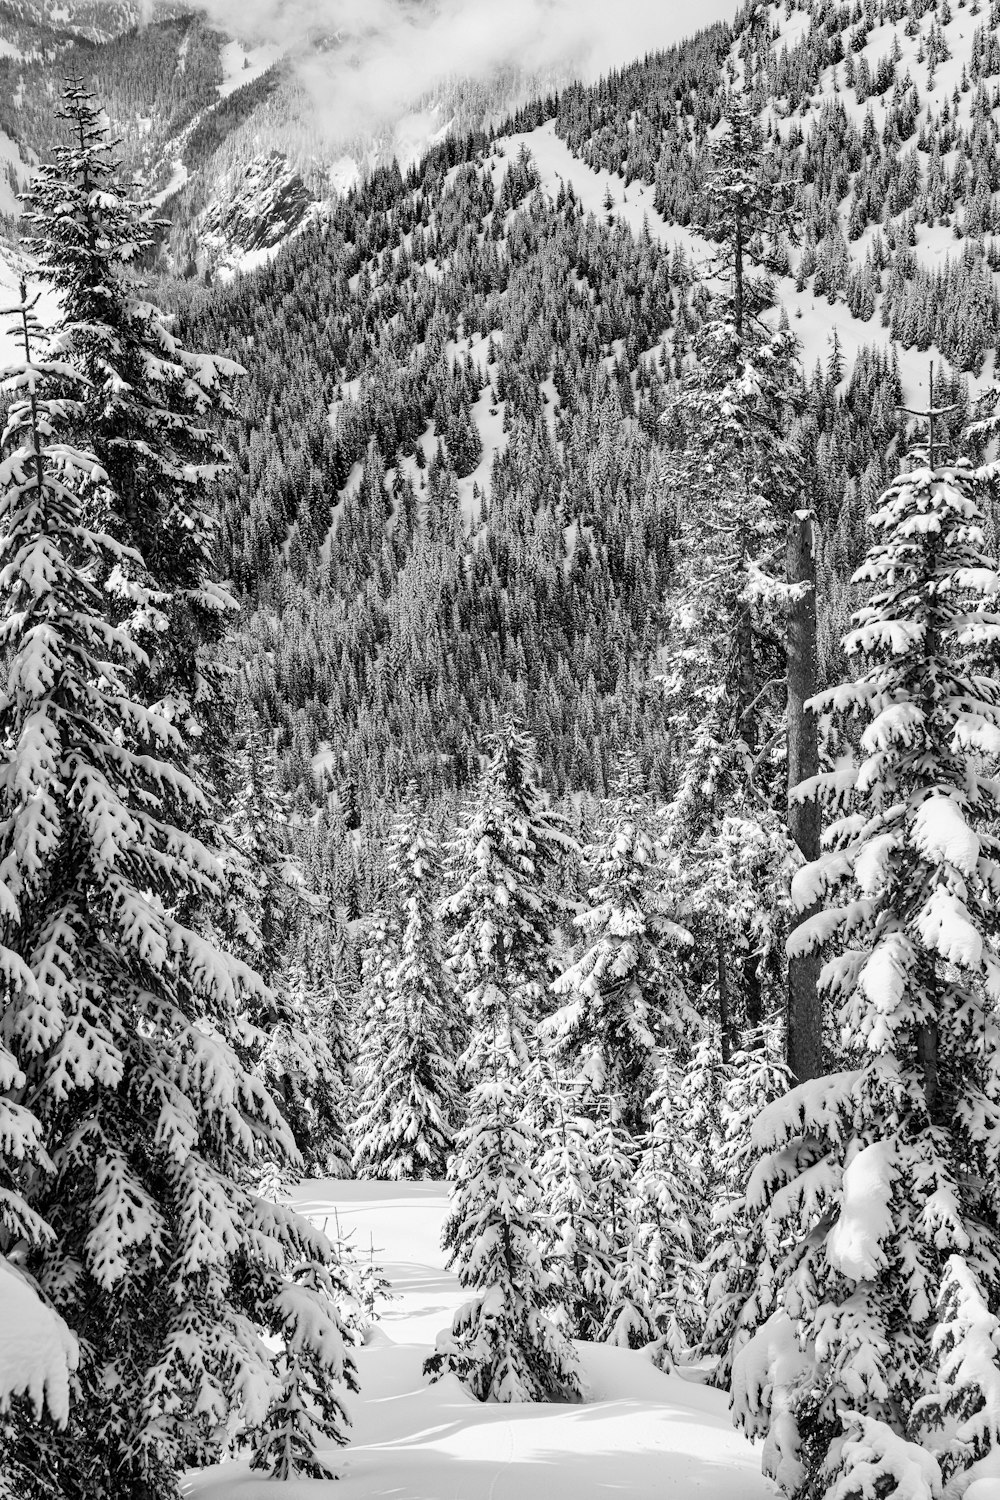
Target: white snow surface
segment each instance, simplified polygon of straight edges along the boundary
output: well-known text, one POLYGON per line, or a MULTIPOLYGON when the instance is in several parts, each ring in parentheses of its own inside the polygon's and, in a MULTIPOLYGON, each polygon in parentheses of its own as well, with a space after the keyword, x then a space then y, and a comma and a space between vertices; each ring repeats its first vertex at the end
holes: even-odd
POLYGON ((278 1486, 240 1461, 189 1474, 182 1490, 186 1500, 273 1500, 279 1488, 282 1500, 516 1500, 550 1500, 554 1492, 579 1500, 623 1494, 646 1500, 763 1500, 776 1492, 760 1471, 760 1454, 731 1427, 725 1395, 677 1376, 662 1375, 644 1354, 583 1343, 579 1348, 591 1399, 583 1405, 493 1405, 475 1402, 453 1376, 429 1385, 421 1370, 434 1338, 466 1296, 445 1266, 439 1239, 449 1193, 447 1183, 305 1182, 297 1193, 298 1206, 316 1222, 353 1235, 357 1252, 373 1248, 396 1293, 369 1343, 355 1354, 361 1391, 348 1399, 354 1425, 351 1445, 335 1457, 339 1481, 293 1480, 278 1486))
POLYGON ((884 1244, 893 1234, 894 1224, 891 1206, 893 1184, 897 1174, 895 1164, 895 1141, 876 1141, 860 1151, 846 1167, 843 1175, 842 1198, 839 1217, 827 1236, 826 1252, 829 1263, 854 1281, 873 1279, 884 1269, 887 1261, 884 1244))
MULTIPOLYGON (((654 187, 635 181, 626 187, 620 175, 591 169, 556 134, 553 120, 531 131, 499 138, 496 144, 505 154, 489 158, 487 165, 497 186, 523 144, 534 160, 544 191, 555 199, 561 181, 571 184, 586 213, 605 219, 604 197, 609 190, 614 203, 610 214, 638 235, 646 222, 652 238, 667 250, 681 246, 695 269, 703 272, 714 254, 713 247, 689 228, 668 222, 654 210, 654 187)), ((787 309, 792 330, 800 342, 802 367, 811 373, 817 362, 827 362, 835 332, 840 342, 846 380, 861 348, 871 346, 896 352, 905 399, 916 400, 926 393, 928 368, 942 358, 936 345, 924 351, 896 344, 877 313, 868 322, 855 318, 840 298, 833 303, 814 294, 811 283, 799 293, 793 275, 776 278, 776 302, 787 309)), ((960 258, 963 245, 946 226, 917 226, 916 259, 929 268, 941 267, 946 257, 960 258)), ((956 83, 968 50, 958 33, 953 40, 953 59, 938 69, 934 98, 940 103, 950 95, 951 83, 945 88, 946 71, 957 60, 956 83)), ((968 379, 972 397, 990 387, 998 374, 993 352, 989 352, 979 375, 968 379)), ((853 262, 862 264, 874 232, 870 227, 866 235, 849 246, 853 262)), ((870 50, 878 56, 891 49, 892 27, 884 27, 872 34, 886 38, 870 50)), ((782 6, 770 6, 771 21, 784 19, 782 6)), ((843 90, 839 97, 849 106, 854 91, 843 90)), ((860 126, 866 111, 855 105, 860 126)), ((905 55, 909 42, 899 27, 905 55)), ((972 93, 962 97, 966 112, 972 93)), ((846 220, 846 199, 841 216, 846 220)), ((885 101, 872 101, 884 109, 885 101)))
POLYGON ((604 204, 608 192, 614 200, 610 213, 638 236, 647 223, 652 239, 668 249, 680 245, 698 267, 713 254, 712 245, 685 226, 669 223, 658 214, 654 206, 655 191, 652 186, 636 181, 626 186, 620 175, 592 169, 557 135, 555 121, 549 121, 529 132, 500 137, 495 145, 504 151, 504 158, 491 157, 488 164, 496 187, 500 183, 508 167, 515 162, 523 145, 532 157, 545 192, 555 200, 561 182, 571 185, 585 212, 603 221, 607 216, 604 204))
POLYGON ((32 274, 32 266, 25 257, 18 255, 0 243, 0 371, 23 359, 23 347, 18 330, 18 321, 6 314, 19 303, 19 277, 24 274, 29 298, 38 297, 35 313, 42 326, 51 326, 56 314, 56 304, 53 292, 35 279, 32 274))
POLYGON ((238 41, 229 41, 222 47, 220 55, 224 78, 218 89, 220 98, 224 98, 239 88, 257 79, 283 55, 283 47, 271 44, 259 45, 247 49, 238 41))
POLYGON ((913 838, 917 848, 931 861, 950 864, 965 875, 972 875, 977 868, 980 855, 980 840, 967 823, 961 808, 953 797, 937 794, 926 799, 920 806, 914 819, 913 838))
POLYGON ((69 1407, 69 1374, 78 1364, 78 1346, 66 1324, 57 1314, 44 1304, 20 1272, 0 1256, 0 1413, 14 1396, 26 1395, 39 1415, 45 1407, 57 1422, 65 1422, 69 1407))
MULTIPOLYGON (((29 168, 22 158, 18 144, 0 130, 0 215, 15 217, 20 213, 20 207, 13 188, 7 174, 8 167, 12 167, 22 186, 28 180, 29 168)), ((4 48, 5 44, 0 39, 0 56, 5 55, 4 48)))

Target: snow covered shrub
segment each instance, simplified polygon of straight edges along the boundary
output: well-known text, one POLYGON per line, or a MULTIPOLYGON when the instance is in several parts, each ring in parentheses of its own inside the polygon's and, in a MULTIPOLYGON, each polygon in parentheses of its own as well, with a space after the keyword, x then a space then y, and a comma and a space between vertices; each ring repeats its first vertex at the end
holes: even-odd
POLYGON ((839 811, 820 859, 796 874, 796 902, 804 909, 818 896, 821 909, 796 930, 789 942, 827 951, 821 986, 838 1011, 845 1068, 799 1086, 765 1108, 752 1129, 759 1160, 750 1178, 746 1201, 762 1251, 742 1324, 751 1335, 735 1358, 733 1381, 735 1416, 748 1431, 768 1431, 765 1466, 795 1496, 937 1495, 941 1468, 957 1493, 975 1461, 993 1446, 997 1407, 993 1311, 1000 1303, 1000 955, 997 948, 1000 848, 994 833, 1000 786, 988 773, 1000 749, 1000 683, 984 669, 1000 640, 1000 618, 990 606, 1000 589, 997 566, 983 554, 983 522, 970 469, 958 464, 934 470, 919 468, 892 483, 871 523, 878 537, 856 577, 872 590, 844 647, 867 662, 859 678, 818 697, 818 711, 864 717, 859 757, 818 777, 819 790, 839 811))

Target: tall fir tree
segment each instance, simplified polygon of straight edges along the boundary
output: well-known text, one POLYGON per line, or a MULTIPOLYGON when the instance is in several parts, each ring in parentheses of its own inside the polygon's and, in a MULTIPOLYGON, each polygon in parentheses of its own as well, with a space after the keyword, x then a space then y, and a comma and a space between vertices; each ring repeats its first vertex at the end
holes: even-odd
POLYGON ((772 328, 761 316, 774 301, 764 240, 794 231, 786 187, 779 182, 748 100, 730 99, 725 129, 714 144, 705 186, 706 232, 720 243, 719 268, 730 279, 729 291, 708 300, 695 342, 695 355, 666 414, 676 448, 677 564, 668 604, 671 620, 663 683, 673 715, 674 765, 665 841, 688 892, 699 951, 712 956, 725 1055, 734 1050, 741 1028, 757 1030, 772 1007, 760 933, 754 930, 759 901, 739 912, 717 880, 726 844, 751 842, 765 861, 760 877, 767 893, 785 884, 789 845, 786 800, 775 751, 785 739, 785 610, 795 596, 784 579, 786 525, 802 498, 803 461, 793 427, 803 398, 797 344, 787 327, 772 328))
POLYGON ((361 1177, 418 1179, 444 1177, 453 1145, 458 1103, 451 1046, 454 989, 444 965, 435 903, 439 866, 437 849, 415 815, 415 791, 413 787, 396 817, 389 843, 387 899, 398 913, 400 956, 386 975, 384 1011, 379 1029, 371 1032, 362 1063, 362 1090, 356 1124, 355 1169, 361 1177))
POLYGON ((491 1046, 497 1050, 496 1065, 472 1093, 467 1122, 460 1134, 453 1168, 455 1183, 442 1240, 462 1285, 475 1294, 456 1311, 451 1327, 437 1336, 435 1351, 425 1362, 424 1371, 435 1379, 447 1372, 457 1375, 477 1399, 511 1402, 579 1399, 582 1387, 576 1352, 555 1317, 560 1299, 560 1278, 542 1254, 548 1215, 535 1166, 535 1130, 533 1100, 510 1052, 510 1035, 491 1028, 491 1046))
MULTIPOLYGON (((34 1419, 23 1403, 0 1419, 0 1468, 26 1500, 48 1497, 162 1500, 176 1495, 180 1467, 216 1457, 225 1428, 265 1429, 282 1389, 279 1361, 264 1336, 311 1351, 333 1393, 319 1425, 330 1445, 345 1440, 335 1388, 350 1379, 335 1302, 322 1290, 337 1274, 331 1244, 300 1217, 253 1194, 243 1183, 266 1161, 293 1162, 295 1144, 265 1091, 239 1060, 247 1008, 267 1001, 260 976, 207 941, 192 921, 206 904, 224 899, 211 799, 192 772, 201 691, 199 621, 215 619, 226 598, 214 585, 202 460, 212 445, 203 424, 221 369, 210 357, 177 359, 170 339, 137 352, 134 387, 112 360, 130 334, 112 320, 130 298, 121 264, 136 210, 90 170, 100 143, 87 137, 41 177, 33 223, 61 308, 48 361, 25 306, 19 310, 23 358, 7 385, 13 397, 0 450, 0 568, 6 668, 0 707, 4 759, 0 775, 0 956, 7 983, 0 1021, 4 1065, 0 1108, 17 1123, 17 1137, 3 1136, 0 1175, 13 1208, 0 1225, 0 1247, 69 1328, 80 1352, 64 1426, 34 1419), (151 369, 177 398, 138 429, 125 409, 151 369), (287 1291, 294 1268, 314 1264, 317 1283, 292 1305, 287 1291), (97 456, 73 443, 101 422, 105 453, 97 456), (145 465, 142 485, 131 490, 118 474, 132 462, 145 465), (178 550, 163 542, 168 519, 178 550)), ((70 111, 85 108, 70 88, 70 111)))
POLYGON ((998 567, 983 551, 983 521, 972 471, 960 464, 905 473, 889 488, 871 522, 877 538, 855 580, 871 590, 844 648, 867 663, 859 678, 820 696, 819 712, 867 718, 857 761, 821 774, 818 788, 841 814, 828 833, 828 851, 797 875, 798 897, 819 896, 823 909, 797 929, 791 942, 827 951, 821 987, 837 1009, 845 1053, 843 1071, 799 1086, 764 1110, 753 1129, 759 1156, 746 1201, 764 1249, 755 1277, 753 1335, 735 1358, 735 1411, 745 1430, 768 1434, 765 1462, 792 1495, 939 1494, 946 1480, 958 1493, 996 1442, 1000 1423, 989 1321, 1000 1297, 1000 1070, 998 1049, 1000 845, 995 835, 1000 789, 988 770, 1000 747, 1000 684, 988 669, 1000 635, 998 567))
POLYGON ((264 1081, 294 1136, 306 1175, 344 1177, 351 1174, 350 1128, 348 1121, 351 1097, 350 1068, 346 1061, 347 1019, 332 968, 333 960, 327 927, 318 914, 302 903, 297 914, 297 929, 288 959, 274 981, 273 1000, 261 1043, 255 1047, 255 1071, 264 1081))
POLYGON ((542 1112, 538 1174, 548 1219, 543 1249, 558 1276, 560 1321, 571 1338, 596 1340, 603 1324, 608 1292, 618 1249, 608 1227, 599 1189, 602 1166, 601 1133, 596 1121, 583 1111, 580 1086, 573 1080, 568 1087, 547 1074, 540 1102, 542 1112))
POLYGON ((144 703, 179 725, 209 761, 221 749, 202 737, 219 704, 211 679, 215 668, 204 647, 218 639, 235 602, 203 563, 214 533, 207 488, 225 457, 208 417, 213 407, 229 408, 228 382, 240 367, 221 357, 184 350, 171 329, 171 319, 150 302, 135 274, 155 228, 151 205, 134 196, 121 175, 99 106, 78 77, 67 81, 56 117, 65 123, 67 139, 33 177, 24 198, 23 222, 27 245, 60 300, 65 341, 62 352, 86 378, 73 419, 73 431, 102 467, 102 481, 85 485, 88 519, 123 546, 100 581, 116 623, 126 624, 147 657, 136 666, 135 691, 144 703))
POLYGON ((754 1289, 757 1265, 766 1251, 757 1234, 758 1221, 747 1209, 747 1191, 758 1157, 751 1140, 754 1123, 765 1106, 786 1095, 793 1082, 783 1059, 783 1038, 774 1022, 752 1039, 753 1045, 736 1052, 724 1070, 720 1105, 719 1178, 715 1187, 703 1269, 705 1316, 701 1345, 703 1352, 715 1360, 711 1383, 728 1390, 734 1358, 753 1331, 755 1315, 754 1289))
POLYGON ((450 1369, 479 1397, 507 1401, 574 1399, 581 1391, 575 1352, 555 1318, 560 1298, 560 1278, 543 1257, 549 1221, 536 1168, 540 1153, 536 1091, 541 1077, 533 1026, 547 976, 552 900, 543 881, 565 836, 548 814, 537 786, 533 757, 523 732, 508 725, 497 736, 468 820, 457 841, 454 873, 459 887, 442 905, 455 927, 449 963, 466 1000, 473 1033, 462 1064, 473 1085, 467 1117, 450 1170, 454 1183, 443 1241, 462 1284, 477 1294, 456 1313, 451 1329, 441 1334, 424 1370, 436 1376, 450 1369))
POLYGON ((465 826, 460 829, 453 846, 451 877, 457 888, 442 902, 442 916, 452 932, 448 966, 465 1001, 473 1026, 472 1037, 460 1064, 464 1077, 473 1080, 494 1066, 493 1031, 498 1026, 508 1035, 510 1056, 522 1073, 537 1062, 536 1023, 543 1010, 551 976, 552 932, 561 909, 551 883, 561 855, 572 843, 558 814, 549 807, 539 786, 534 755, 525 732, 510 722, 497 734, 465 826))
POLYGON ((605 826, 599 839, 587 852, 587 867, 593 881, 587 906, 574 919, 583 941, 583 952, 552 982, 555 993, 565 998, 562 1007, 544 1021, 542 1032, 565 1066, 573 1066, 596 1093, 610 1095, 616 1117, 635 1133, 643 1130, 665 1047, 680 1042, 690 1018, 679 973, 678 951, 689 943, 689 933, 673 918, 648 799, 642 794, 639 770, 628 756, 604 810, 605 826))

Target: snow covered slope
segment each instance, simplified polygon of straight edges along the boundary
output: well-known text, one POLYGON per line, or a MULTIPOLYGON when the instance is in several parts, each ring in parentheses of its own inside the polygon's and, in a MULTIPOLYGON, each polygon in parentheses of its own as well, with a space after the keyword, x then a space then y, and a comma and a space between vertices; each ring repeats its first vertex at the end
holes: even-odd
POLYGON ((51 322, 55 311, 54 295, 34 279, 28 262, 0 244, 0 369, 5 368, 9 363, 22 357, 23 352, 13 319, 5 314, 19 303, 19 278, 24 275, 29 296, 38 296, 36 314, 43 325, 51 322))
MULTIPOLYGON (((454 1277, 445 1270, 439 1244, 447 1184, 364 1182, 303 1183, 298 1204, 314 1219, 354 1233, 360 1251, 372 1243, 399 1299, 387 1307, 370 1343, 356 1356, 361 1392, 349 1401, 354 1425, 353 1443, 336 1460, 341 1477, 337 1482, 291 1481, 280 1486, 281 1500, 501 1500, 550 1500, 554 1488, 575 1500, 597 1500, 618 1494, 653 1500, 764 1500, 775 1492, 759 1473, 759 1454, 731 1428, 724 1395, 658 1371, 642 1354, 585 1344, 579 1346, 592 1397, 585 1405, 481 1405, 451 1376, 429 1386, 420 1369, 434 1337, 464 1297, 454 1277)), ((276 1486, 237 1462, 189 1475, 183 1491, 186 1500, 274 1500, 276 1486)))

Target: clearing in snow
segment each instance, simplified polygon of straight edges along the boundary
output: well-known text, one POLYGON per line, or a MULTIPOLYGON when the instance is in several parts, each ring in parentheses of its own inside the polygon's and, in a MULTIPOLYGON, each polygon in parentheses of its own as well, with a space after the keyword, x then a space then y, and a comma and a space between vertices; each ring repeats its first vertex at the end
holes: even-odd
POLYGON ((436 1335, 467 1296, 445 1267, 439 1238, 449 1192, 447 1183, 327 1181, 302 1183, 296 1205, 318 1224, 351 1236, 355 1252, 364 1256, 372 1245, 396 1297, 386 1306, 368 1344, 356 1353, 360 1393, 347 1399, 354 1423, 351 1446, 333 1455, 339 1481, 299 1479, 278 1485, 240 1461, 189 1474, 182 1490, 186 1500, 276 1500, 378 1500, 550 1500, 555 1486, 573 1500, 591 1500, 614 1493, 646 1500, 764 1500, 777 1492, 760 1474, 760 1453, 732 1428, 724 1394, 679 1377, 661 1374, 642 1353, 589 1344, 578 1345, 591 1399, 582 1405, 493 1405, 477 1403, 452 1376, 430 1385, 421 1372, 436 1335))

